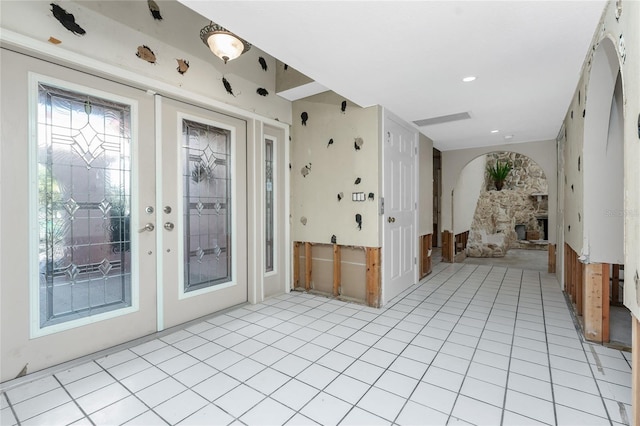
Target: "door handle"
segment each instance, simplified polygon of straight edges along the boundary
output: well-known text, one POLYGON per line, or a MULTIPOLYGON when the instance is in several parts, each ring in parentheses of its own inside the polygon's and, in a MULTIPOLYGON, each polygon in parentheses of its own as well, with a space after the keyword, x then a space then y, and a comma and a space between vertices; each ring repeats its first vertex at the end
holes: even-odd
POLYGON ((395 222, 395 218, 393 217, 388 217, 388 223, 393 223, 395 222))
POLYGON ((171 222, 167 222, 164 224, 164 228, 169 231, 172 231, 174 228, 174 224, 171 222))
POLYGON ((147 223, 144 227, 139 230, 140 233, 147 231, 151 232, 152 231, 155 229, 154 225, 151 223, 147 223))

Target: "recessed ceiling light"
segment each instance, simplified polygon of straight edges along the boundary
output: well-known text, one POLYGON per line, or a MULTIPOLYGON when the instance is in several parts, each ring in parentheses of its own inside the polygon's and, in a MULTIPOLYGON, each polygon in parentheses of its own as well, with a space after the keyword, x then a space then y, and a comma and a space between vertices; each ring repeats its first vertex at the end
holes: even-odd
POLYGON ((512 139, 513 137, 513 135, 507 135, 503 138, 506 139, 512 139))
POLYGON ((491 130, 491 134, 492 132, 494 134, 499 132, 499 130, 495 129, 497 130, 491 130))
POLYGON ((464 82, 471 82, 475 80, 477 78, 474 76, 467 76, 469 77, 465 77, 461 80, 464 82))

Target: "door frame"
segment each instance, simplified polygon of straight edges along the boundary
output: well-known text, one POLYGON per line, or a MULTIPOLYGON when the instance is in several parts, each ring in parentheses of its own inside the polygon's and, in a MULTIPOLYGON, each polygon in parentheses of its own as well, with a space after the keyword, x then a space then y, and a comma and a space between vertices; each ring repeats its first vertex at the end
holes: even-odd
MULTIPOLYGON (((419 148, 419 132, 412 126, 385 108, 381 108, 381 114, 380 125, 381 129, 380 134, 380 191, 382 200, 386 199, 385 186, 386 177, 385 174, 386 166, 385 140, 388 121, 393 121, 397 124, 413 134, 414 144, 414 168, 412 177, 413 183, 413 197, 414 201, 413 218, 414 234, 412 240, 413 251, 414 255, 413 278, 414 284, 418 284, 419 274, 419 269, 417 265, 418 250, 419 246, 418 225, 418 212, 417 208, 418 192, 418 186, 419 148)), ((381 304, 382 306, 388 302, 386 298, 386 291, 388 284, 385 270, 386 270, 390 259, 385 249, 389 243, 386 241, 385 224, 387 213, 384 207, 384 201, 382 201, 379 218, 379 230, 382 250, 381 263, 381 304)))

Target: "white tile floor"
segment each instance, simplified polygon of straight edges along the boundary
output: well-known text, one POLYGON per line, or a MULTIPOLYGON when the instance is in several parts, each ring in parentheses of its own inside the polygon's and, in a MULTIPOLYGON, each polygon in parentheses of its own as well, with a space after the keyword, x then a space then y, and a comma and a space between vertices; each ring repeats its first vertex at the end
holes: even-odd
POLYGON ((325 425, 427 424, 524 425, 532 424, 593 425, 629 424, 631 412, 631 371, 629 354, 581 341, 555 277, 534 271, 485 266, 437 264, 432 275, 379 310, 296 292, 235 310, 143 344, 2 392, 1 425, 127 424, 142 425, 170 424, 325 425))

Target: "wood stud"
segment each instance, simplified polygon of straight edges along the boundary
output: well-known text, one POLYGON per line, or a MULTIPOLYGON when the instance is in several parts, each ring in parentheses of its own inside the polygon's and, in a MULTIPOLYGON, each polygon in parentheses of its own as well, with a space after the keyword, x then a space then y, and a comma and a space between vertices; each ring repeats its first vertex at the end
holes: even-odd
POLYGON ((339 291, 341 283, 341 248, 338 244, 333 244, 333 296, 335 297, 339 296, 339 291))
POLYGON ((300 283, 300 266, 299 262, 300 254, 300 243, 294 241, 293 248, 293 288, 299 287, 300 283))
MULTIPOLYGON (((366 292, 365 301, 368 306, 373 307, 380 307, 381 286, 380 263, 380 257, 381 249, 377 248, 365 247, 366 267, 366 292)), ((302 287, 300 281, 301 246, 304 245, 304 258, 305 277, 304 290, 308 291, 312 290, 312 248, 313 244, 309 242, 293 242, 293 289, 302 287)), ((332 293, 334 297, 340 297, 341 277, 341 250, 341 246, 337 244, 333 244, 333 280, 332 293)))
POLYGON ((548 247, 548 272, 551 273, 555 273, 556 271, 556 245, 554 244, 549 244, 548 247))
POLYGON ((308 291, 311 289, 312 271, 312 246, 310 242, 305 242, 305 290, 308 291))
POLYGON ((366 250, 366 301, 367 305, 376 308, 380 307, 380 290, 381 285, 380 268, 380 248, 368 248, 366 250))

